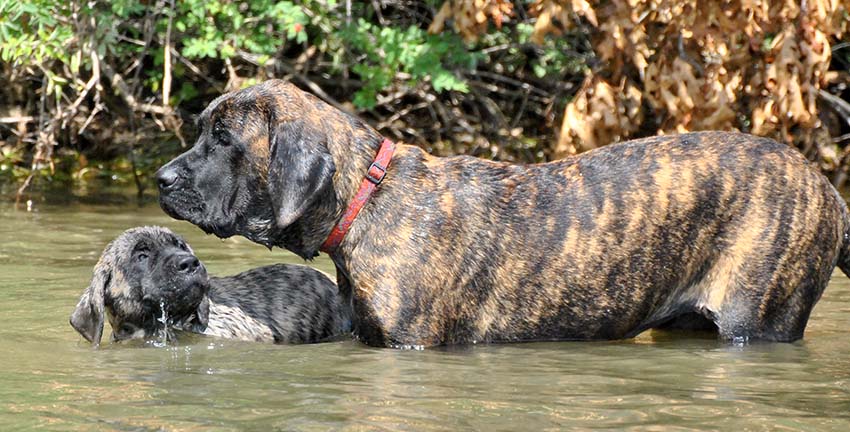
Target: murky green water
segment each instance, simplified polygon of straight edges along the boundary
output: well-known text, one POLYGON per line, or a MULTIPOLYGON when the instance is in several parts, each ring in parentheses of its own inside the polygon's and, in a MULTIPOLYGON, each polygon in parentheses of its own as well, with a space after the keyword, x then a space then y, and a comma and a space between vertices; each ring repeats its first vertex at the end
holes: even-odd
MULTIPOLYGON (((62 204, 36 203, 33 212, 15 211, 9 203, 0 203, 0 424, 2 430, 410 430, 557 430, 569 429, 668 430, 708 429, 727 430, 850 430, 850 281, 838 273, 816 308, 803 342, 735 347, 709 340, 659 333, 617 343, 543 343, 471 347, 451 350, 401 351, 369 348, 354 342, 282 346, 227 341, 198 337, 167 348, 114 345, 93 351, 66 322, 91 274, 91 269, 105 244, 126 228, 147 224, 165 225, 184 235, 213 274, 230 274, 271 262, 301 262, 288 252, 267 250, 243 239, 217 240, 186 223, 172 221, 154 204, 139 207, 133 204, 89 205, 65 199, 62 204)), ((321 258, 312 264, 332 273, 330 262, 321 258)))

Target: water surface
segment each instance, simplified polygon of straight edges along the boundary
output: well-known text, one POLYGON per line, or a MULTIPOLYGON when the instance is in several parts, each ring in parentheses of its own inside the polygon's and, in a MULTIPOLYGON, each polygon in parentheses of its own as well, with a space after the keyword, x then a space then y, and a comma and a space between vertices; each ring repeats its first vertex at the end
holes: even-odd
MULTIPOLYGON (((14 210, 10 203, 0 203, 0 426, 1 430, 188 430, 536 430, 594 429, 643 430, 850 430, 850 281, 838 272, 813 314, 804 341, 793 344, 763 344, 738 347, 707 339, 667 333, 647 333, 632 341, 589 343, 537 343, 410 351, 371 348, 349 341, 313 345, 283 346, 194 337, 160 349, 136 344, 108 345, 94 351, 68 324, 68 318, 91 275, 91 270, 106 243, 128 227, 157 224, 169 227, 187 239, 212 274, 225 275, 276 262, 304 263, 298 257, 281 250, 270 251, 240 238, 223 241, 206 235, 188 223, 170 220, 154 203, 141 206, 120 199, 110 203, 91 204, 68 196, 34 203, 32 212, 14 210)), ((324 256, 309 264, 332 274, 333 266, 324 256)))

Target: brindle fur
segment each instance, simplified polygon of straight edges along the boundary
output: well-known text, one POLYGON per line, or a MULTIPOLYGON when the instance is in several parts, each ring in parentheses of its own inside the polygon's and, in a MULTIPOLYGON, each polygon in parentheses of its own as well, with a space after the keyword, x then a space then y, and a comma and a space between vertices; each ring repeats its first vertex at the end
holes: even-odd
MULTIPOLYGON (((358 216, 334 257, 340 291, 352 293, 356 334, 368 344, 395 346, 543 340, 587 340, 628 338, 654 327, 715 327, 721 337, 785 341, 801 339, 811 310, 823 291, 836 264, 846 273, 850 270, 847 206, 831 185, 794 149, 770 140, 738 133, 707 132, 650 138, 615 144, 556 162, 523 166, 465 157, 436 158, 413 146, 399 145, 384 180, 358 216)), ((166 212, 222 237, 239 234, 262 244, 286 248, 311 259, 352 198, 383 138, 371 127, 282 81, 270 81, 218 98, 200 116, 201 133, 196 146, 159 170, 160 204, 166 212), (219 178, 213 187, 206 179, 219 178)))
POLYGON ((178 329, 212 336, 253 341, 288 343, 316 342, 348 331, 350 327, 350 306, 339 296, 337 287, 328 276, 307 266, 280 264, 256 268, 230 277, 208 277, 205 269, 183 239, 164 227, 140 227, 125 231, 107 246, 96 266, 91 284, 84 292, 70 320, 73 327, 92 343, 100 343, 105 313, 113 330, 112 340, 153 337, 163 330, 178 329), (161 300, 164 304, 169 328, 163 329, 161 300))

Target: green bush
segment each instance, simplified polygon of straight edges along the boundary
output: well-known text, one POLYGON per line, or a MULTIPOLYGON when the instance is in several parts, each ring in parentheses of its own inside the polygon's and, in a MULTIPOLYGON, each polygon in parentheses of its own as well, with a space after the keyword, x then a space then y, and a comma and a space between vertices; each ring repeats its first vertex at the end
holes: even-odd
MULTIPOLYGON (((139 160, 132 168, 144 180, 156 161, 168 158, 180 148, 156 143, 193 134, 188 118, 219 93, 273 77, 287 78, 339 106, 365 118, 388 136, 422 145, 439 154, 463 152, 504 159, 535 161, 545 159, 546 142, 553 136, 552 113, 562 108, 575 82, 582 80, 588 48, 580 32, 546 40, 543 46, 530 44, 531 17, 509 22, 470 44, 449 29, 434 35, 425 31, 441 1, 355 2, 322 1, 222 0, 117 0, 109 2, 0 0, 0 75, 11 84, 0 93, 0 118, 12 107, 23 107, 31 120, 26 126, 27 136, 22 140, 0 127, 0 145, 16 158, 3 157, 11 173, 39 171, 47 175, 55 152, 73 157, 80 155, 98 162, 85 166, 85 174, 119 160, 139 160), (166 71, 171 74, 170 87, 163 93, 166 71), (172 46, 170 64, 165 64, 166 48, 172 46)), ((87 174, 66 176, 83 180, 87 174)))

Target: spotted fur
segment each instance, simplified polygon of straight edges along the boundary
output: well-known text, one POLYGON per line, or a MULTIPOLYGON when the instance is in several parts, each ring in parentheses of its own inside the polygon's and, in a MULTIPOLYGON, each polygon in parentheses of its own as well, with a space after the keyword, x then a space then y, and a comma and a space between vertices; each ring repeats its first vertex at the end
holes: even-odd
MULTIPOLYGON (((369 345, 398 346, 541 340, 590 340, 630 338, 649 328, 711 328, 724 339, 792 341, 802 338, 811 310, 822 293, 836 264, 846 273, 850 270, 847 205, 827 180, 794 149, 770 140, 738 133, 706 132, 642 139, 609 146, 556 162, 530 165, 499 163, 465 156, 436 158, 413 146, 399 145, 383 182, 359 215, 334 255, 340 291, 353 297, 356 334, 369 345)), ((189 221, 223 238, 237 233, 262 244, 286 248, 311 259, 352 198, 383 138, 371 127, 282 81, 271 81, 220 97, 201 114, 201 134, 194 147, 159 170, 161 207, 172 216, 189 221), (207 179, 223 173, 225 178, 212 186, 207 179)))

